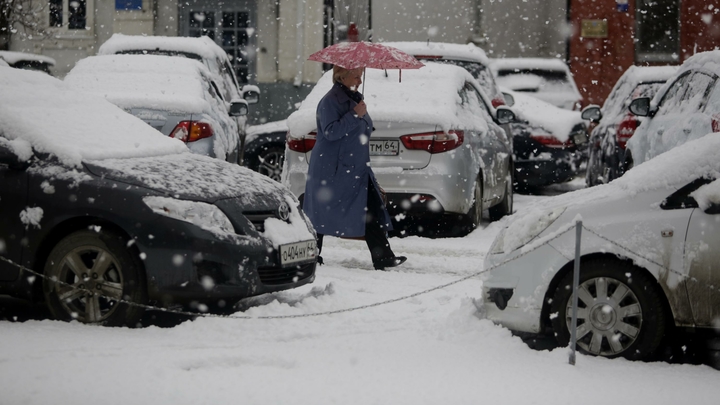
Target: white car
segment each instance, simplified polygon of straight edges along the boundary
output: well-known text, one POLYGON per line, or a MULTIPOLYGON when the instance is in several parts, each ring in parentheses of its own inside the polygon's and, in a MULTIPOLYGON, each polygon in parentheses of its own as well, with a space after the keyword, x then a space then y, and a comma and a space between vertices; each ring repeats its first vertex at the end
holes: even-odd
POLYGON ((576 85, 573 77, 566 63, 561 60, 553 58, 504 58, 492 60, 490 67, 496 78, 499 86, 518 92, 525 92, 535 97, 561 108, 573 110, 579 110, 583 99, 576 85))
POLYGON ((679 145, 712 132, 720 132, 720 50, 698 53, 687 59, 676 73, 657 93, 652 100, 648 98, 637 98, 630 104, 630 111, 637 116, 647 117, 637 129, 631 139, 627 142, 624 159, 624 169, 629 169, 679 145))
POLYGON ((144 121, 167 136, 182 140, 192 152, 221 159, 233 163, 239 163, 241 146, 237 125, 233 117, 247 114, 247 103, 243 100, 236 100, 231 103, 223 97, 207 68, 199 62, 191 59, 152 55, 105 55, 89 57, 79 61, 64 79, 67 84, 79 90, 104 96, 108 100, 144 121))
POLYGON ((575 221, 582 220, 577 326, 578 346, 582 352, 605 357, 648 358, 658 349, 664 336, 675 327, 689 327, 698 332, 720 332, 720 231, 720 182, 719 137, 708 136, 681 146, 630 171, 612 183, 542 200, 522 215, 516 215, 496 237, 485 260, 486 275, 483 284, 484 308, 487 318, 514 331, 554 336, 560 345, 567 345, 570 337, 572 283, 576 242, 575 221))
MULTIPOLYGON (((386 74, 383 70, 366 69, 364 98, 375 127, 370 139, 371 165, 379 183, 385 190, 389 199, 388 210, 400 225, 406 221, 430 219, 430 226, 439 227, 438 233, 460 233, 473 229, 481 220, 483 209, 489 209, 491 219, 497 219, 512 212, 513 193, 512 182, 512 145, 501 125, 514 119, 514 114, 506 106, 495 109, 475 79, 465 69, 452 65, 427 62, 425 68, 402 71, 402 82, 398 81, 397 71, 386 74)), ((332 71, 328 71, 320 80, 298 109, 287 120, 289 130, 282 181, 301 199, 304 193, 308 167, 316 137, 316 109, 320 100, 332 87, 332 71)))

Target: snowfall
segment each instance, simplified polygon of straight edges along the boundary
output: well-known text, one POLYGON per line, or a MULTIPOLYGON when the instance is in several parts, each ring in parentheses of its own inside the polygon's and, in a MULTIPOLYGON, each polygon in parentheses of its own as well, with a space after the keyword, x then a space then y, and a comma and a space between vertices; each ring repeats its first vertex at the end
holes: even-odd
MULTIPOLYGON (((389 271, 374 271, 364 242, 327 238, 323 251, 324 265, 318 267, 315 282, 297 289, 252 298, 241 302, 242 310, 228 317, 200 316, 172 327, 112 328, 42 319, 22 322, 0 319, 0 404, 270 404, 474 404, 478 403, 599 404, 717 404, 720 396, 719 371, 703 365, 632 362, 622 359, 609 360, 579 354, 575 366, 568 365, 569 349, 533 350, 509 331, 483 318, 481 293, 483 260, 496 234, 513 216, 491 224, 486 222, 464 238, 429 239, 417 236, 390 239, 395 253, 409 257, 406 263, 389 271)), ((61 155, 72 164, 89 157, 102 160, 101 145, 88 144, 82 157, 68 149, 61 155)), ((516 198, 515 215, 549 196, 520 196, 516 198)), ((131 134, 116 132, 117 139, 128 137, 128 148, 115 150, 113 154, 139 154, 136 140, 131 134)), ((179 143, 157 140, 151 149, 176 154, 179 143)), ((21 150, 26 140, 38 148, 37 138, 10 142, 21 150)), ((8 118, 12 110, 0 102, 0 110, 8 118)), ((582 179, 565 187, 582 187, 582 179)), ((145 124, 129 122, 141 131, 145 124)), ((61 119, 55 114, 51 123, 61 119)), ((48 87, 61 85, 48 82, 48 87)))

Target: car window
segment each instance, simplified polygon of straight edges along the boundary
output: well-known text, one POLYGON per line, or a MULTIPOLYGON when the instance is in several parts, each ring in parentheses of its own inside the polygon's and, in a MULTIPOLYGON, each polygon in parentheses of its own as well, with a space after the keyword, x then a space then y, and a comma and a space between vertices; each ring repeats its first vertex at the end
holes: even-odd
POLYGON ((470 83, 466 83, 461 92, 461 97, 463 100, 463 105, 470 110, 475 112, 479 112, 485 121, 492 122, 491 114, 489 109, 487 105, 485 104, 483 99, 476 88, 470 83))
POLYGON ((225 96, 226 100, 230 100, 240 97, 240 88, 237 81, 232 68, 227 61, 217 61, 221 67, 221 74, 225 83, 226 91, 225 96))
POLYGON ((710 115, 719 120, 720 120, 720 80, 716 79, 713 84, 714 84, 709 96, 704 110, 706 114, 710 115))
POLYGON ((688 90, 684 96, 683 111, 692 112, 700 112, 706 100, 708 88, 713 82, 714 80, 710 75, 696 71, 688 82, 688 90))
POLYGON ((662 100, 660 103, 658 111, 656 115, 660 116, 663 115, 676 112, 680 107, 686 88, 686 84, 691 74, 688 73, 682 76, 675 81, 671 85, 663 96, 662 100))

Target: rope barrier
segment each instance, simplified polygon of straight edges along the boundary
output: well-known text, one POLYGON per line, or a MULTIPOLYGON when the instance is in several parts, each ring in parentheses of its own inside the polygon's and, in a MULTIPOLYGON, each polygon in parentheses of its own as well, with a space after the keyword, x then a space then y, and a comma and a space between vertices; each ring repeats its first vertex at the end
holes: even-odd
MULTIPOLYGON (((382 306, 420 296, 455 285, 493 270, 508 263, 527 255, 556 239, 575 228, 575 223, 570 223, 564 228, 556 231, 554 235, 541 243, 531 247, 520 254, 490 267, 470 274, 447 283, 407 295, 387 300, 365 305, 348 308, 305 314, 261 316, 227 315, 209 313, 184 311, 133 302, 104 295, 90 290, 79 288, 66 282, 48 277, 24 266, 19 265, 4 257, 0 256, 0 260, 10 263, 23 271, 54 283, 75 289, 81 289, 90 294, 112 301, 131 306, 139 307, 148 310, 155 310, 173 314, 197 317, 232 319, 285 319, 314 317, 331 315, 350 312, 382 306)), ((688 277, 681 273, 668 268, 654 260, 632 251, 616 242, 605 237, 585 225, 581 225, 585 230, 637 257, 647 261, 683 277, 688 277)), ((713 285, 705 287, 713 289, 713 285)))

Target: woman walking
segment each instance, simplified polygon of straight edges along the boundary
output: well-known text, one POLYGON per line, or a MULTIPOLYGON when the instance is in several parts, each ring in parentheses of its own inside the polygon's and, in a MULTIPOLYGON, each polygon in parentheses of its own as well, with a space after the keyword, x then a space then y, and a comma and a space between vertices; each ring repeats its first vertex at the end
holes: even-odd
POLYGON ((374 268, 380 270, 397 266, 406 261, 405 256, 395 256, 387 239, 386 232, 392 229, 391 221, 382 199, 383 189, 379 186, 369 163, 369 139, 373 129, 373 122, 369 115, 361 93, 355 91, 362 82, 363 68, 349 70, 336 65, 333 69, 333 87, 317 105, 317 138, 309 165, 303 208, 318 233, 318 247, 321 252, 324 235, 352 238, 364 237, 370 252, 374 268))

